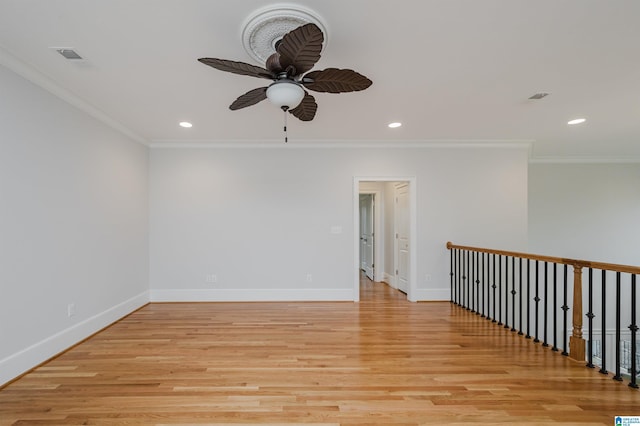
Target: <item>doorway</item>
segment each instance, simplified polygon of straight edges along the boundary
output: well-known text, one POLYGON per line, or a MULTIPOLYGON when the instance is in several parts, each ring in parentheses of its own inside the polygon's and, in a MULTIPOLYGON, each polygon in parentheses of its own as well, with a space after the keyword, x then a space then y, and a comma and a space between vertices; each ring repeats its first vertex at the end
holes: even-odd
POLYGON ((369 279, 373 281, 375 264, 374 257, 376 241, 375 242, 376 234, 374 229, 375 217, 375 193, 361 193, 359 198, 360 222, 360 268, 369 279))
POLYGON ((362 270, 373 281, 384 281, 392 287, 406 293, 408 301, 416 301, 417 242, 416 235, 416 186, 415 177, 403 177, 354 177, 353 209, 354 217, 354 301, 360 301, 360 275, 362 270))

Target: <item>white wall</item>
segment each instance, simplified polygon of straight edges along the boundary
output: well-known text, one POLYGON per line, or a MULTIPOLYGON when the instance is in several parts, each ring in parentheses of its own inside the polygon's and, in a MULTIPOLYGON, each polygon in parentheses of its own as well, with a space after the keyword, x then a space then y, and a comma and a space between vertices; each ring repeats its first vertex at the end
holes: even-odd
POLYGON ((10 71, 0 65, 0 212, 0 385, 72 345, 148 301, 148 150, 10 71), (67 317, 69 303, 75 304, 76 316, 67 317))
POLYGON ((449 289, 447 240, 463 244, 524 250, 527 244, 527 150, 515 147, 453 148, 434 147, 393 149, 379 148, 298 148, 284 145, 280 148, 153 148, 151 152, 150 231, 150 276, 152 300, 276 300, 293 299, 353 300, 354 231, 353 226, 353 176, 416 176, 417 202, 418 299, 449 299, 449 289), (342 227, 342 234, 331 234, 331 227, 342 227), (206 275, 216 275, 216 282, 206 282, 206 275), (312 283, 305 280, 312 273, 312 283))
POLYGON ((640 265, 640 164, 601 164, 536 163, 529 165, 529 252, 585 260, 634 265, 640 265))

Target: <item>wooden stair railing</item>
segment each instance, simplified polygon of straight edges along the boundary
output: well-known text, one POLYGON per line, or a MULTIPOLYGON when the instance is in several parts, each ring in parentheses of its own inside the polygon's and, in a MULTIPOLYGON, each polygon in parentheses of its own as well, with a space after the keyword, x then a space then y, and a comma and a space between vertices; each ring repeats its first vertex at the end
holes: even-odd
MULTIPOLYGON (((596 268, 603 271, 611 271, 617 273, 619 287, 619 273, 625 273, 632 274, 631 303, 631 325, 627 328, 631 330, 632 339, 633 355, 637 355, 635 338, 638 328, 636 318, 636 282, 635 275, 640 274, 640 267, 625 265, 590 261, 525 253, 459 245, 447 241, 446 248, 452 252, 452 267, 453 269, 453 250, 457 250, 462 252, 481 253, 515 259, 523 259, 571 266, 573 270, 572 331, 569 342, 569 351, 568 356, 572 359, 581 362, 585 361, 585 354, 586 342, 583 336, 583 268, 589 268, 591 278, 591 271, 596 268)), ((632 370, 637 374, 637 367, 634 357, 632 370)), ((637 388, 634 375, 630 385, 637 388)), ((512 287, 512 294, 515 294, 515 282, 512 287)), ((452 268, 451 274, 453 286, 454 272, 452 268)), ((591 311, 587 315, 591 320, 593 316, 591 311)), ((619 364, 617 369, 616 380, 619 375, 619 364)), ((561 308, 566 312, 567 306, 561 308)), ((496 303, 494 290, 494 304, 496 303)), ((528 308, 527 315, 531 315, 528 308)), ((495 262, 494 264, 494 275, 495 273, 495 262)), ((495 286, 495 275, 494 277, 494 288, 495 286)))

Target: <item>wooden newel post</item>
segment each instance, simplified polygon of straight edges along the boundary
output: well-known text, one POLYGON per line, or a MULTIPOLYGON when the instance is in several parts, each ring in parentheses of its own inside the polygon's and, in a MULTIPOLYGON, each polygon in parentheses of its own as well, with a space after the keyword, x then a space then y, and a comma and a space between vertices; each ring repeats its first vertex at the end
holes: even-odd
POLYGON ((569 346, 570 346, 569 357, 574 360, 582 362, 585 361, 585 350, 586 346, 582 330, 583 320, 582 297, 582 265, 577 264, 573 264, 574 274, 573 299, 573 330, 569 346))

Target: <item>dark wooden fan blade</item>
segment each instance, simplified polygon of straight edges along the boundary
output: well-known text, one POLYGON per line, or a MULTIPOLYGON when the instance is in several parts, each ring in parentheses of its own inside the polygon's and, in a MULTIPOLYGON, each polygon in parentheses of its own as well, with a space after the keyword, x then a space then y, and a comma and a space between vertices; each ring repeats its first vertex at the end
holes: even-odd
POLYGON ((305 95, 302 101, 296 108, 289 110, 290 113, 302 121, 311 121, 315 116, 318 107, 315 101, 314 97, 305 91, 305 95))
POLYGON ((259 102, 267 98, 266 93, 267 87, 263 87, 254 89, 242 95, 235 100, 229 107, 232 110, 236 110, 257 104, 259 102))
POLYGON ((263 68, 246 63, 228 60, 213 58, 199 58, 198 61, 204 64, 222 71, 243 75, 269 79, 274 79, 275 77, 271 72, 263 68))
POLYGON ((295 68, 293 76, 302 74, 310 70, 320 58, 324 37, 322 32, 319 27, 312 23, 309 23, 293 30, 285 35, 279 45, 277 51, 280 55, 280 64, 285 71, 290 66, 295 68))
POLYGON ((305 75, 301 82, 308 89, 320 92, 337 93, 350 92, 363 90, 371 86, 372 81, 366 77, 350 69, 345 69, 329 68, 324 70, 311 72, 305 75))

